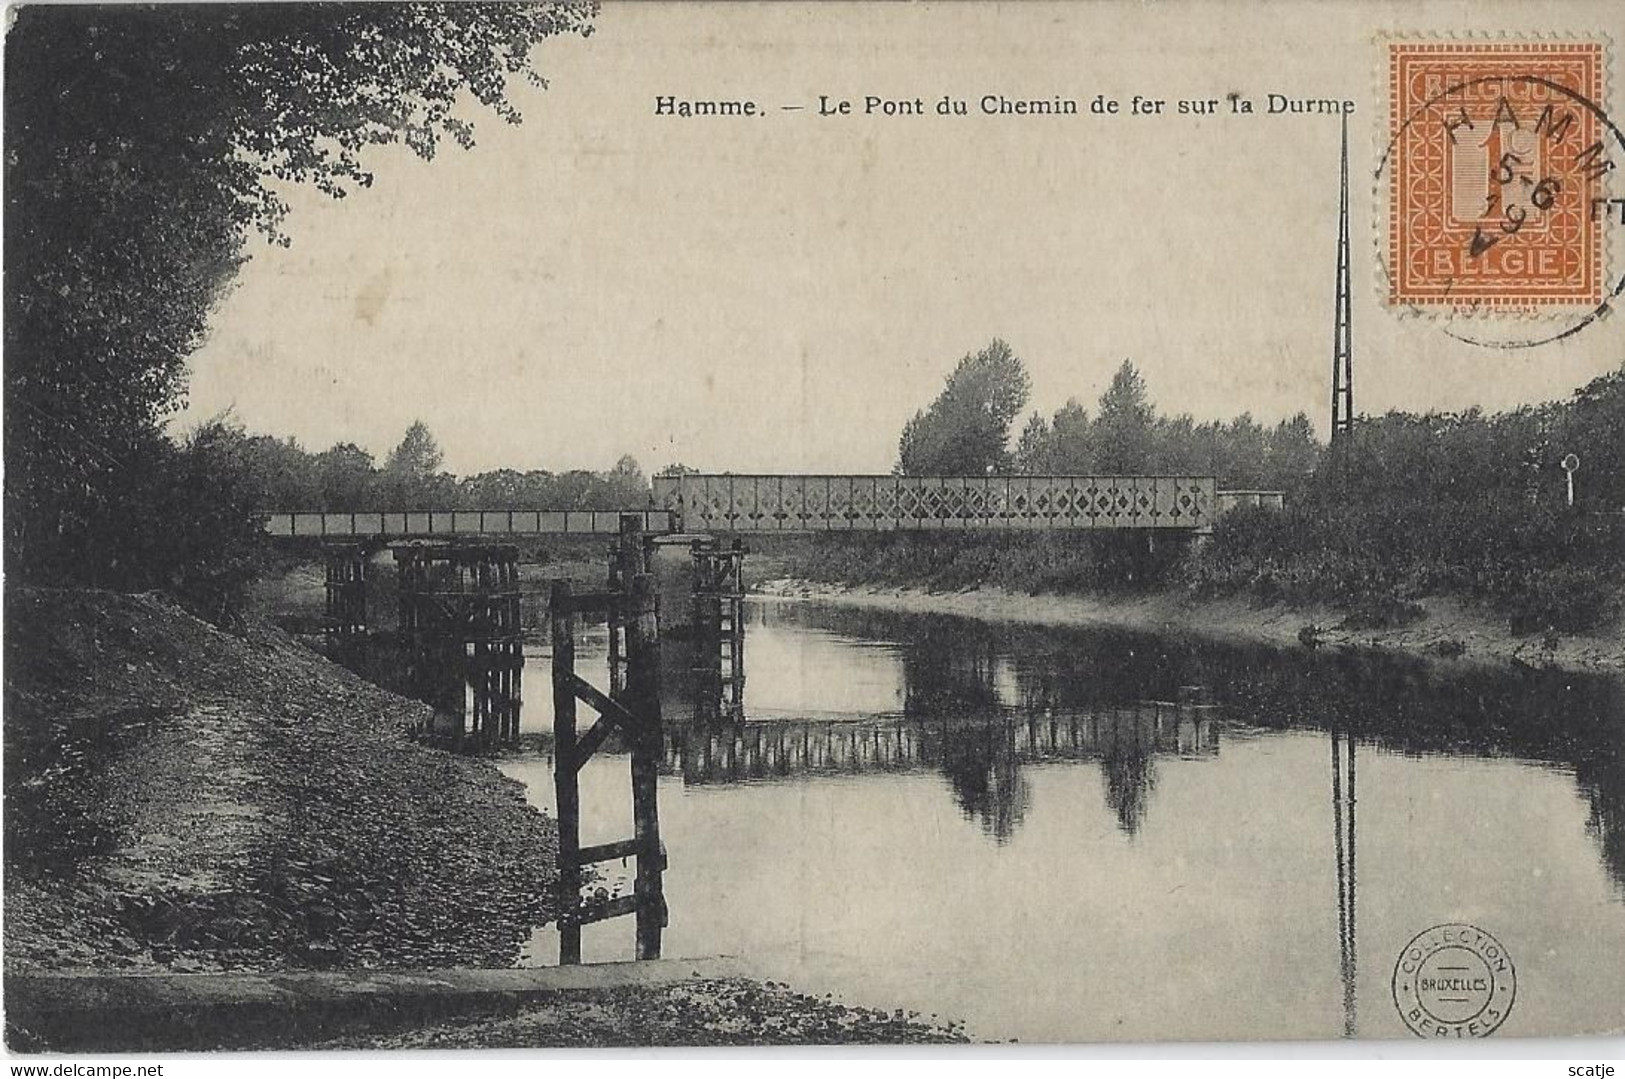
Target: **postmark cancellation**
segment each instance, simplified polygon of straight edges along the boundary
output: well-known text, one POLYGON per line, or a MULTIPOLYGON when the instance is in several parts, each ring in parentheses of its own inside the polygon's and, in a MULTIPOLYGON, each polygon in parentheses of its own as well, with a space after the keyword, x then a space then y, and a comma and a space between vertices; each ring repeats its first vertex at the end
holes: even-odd
POLYGON ((1605 111, 1605 44, 1595 40, 1423 40, 1386 40, 1388 84, 1387 146, 1378 175, 1378 194, 1386 197, 1384 266, 1388 304, 1438 315, 1566 315, 1604 305, 1612 290, 1606 252, 1607 193, 1620 156, 1618 130, 1605 111))

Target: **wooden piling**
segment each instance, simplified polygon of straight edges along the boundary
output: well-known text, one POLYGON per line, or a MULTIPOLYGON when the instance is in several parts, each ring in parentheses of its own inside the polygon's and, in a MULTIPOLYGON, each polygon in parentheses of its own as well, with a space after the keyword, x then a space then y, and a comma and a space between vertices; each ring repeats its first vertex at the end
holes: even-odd
POLYGON ((744 721, 745 656, 745 629, 743 568, 746 549, 740 539, 733 539, 727 562, 726 589, 727 621, 724 636, 727 646, 729 668, 727 680, 728 694, 727 707, 730 718, 737 722, 744 721))
POLYGON ((570 582, 560 580, 553 582, 550 599, 550 616, 554 721, 554 775, 559 834, 557 859, 560 945, 559 964, 578 964, 581 960, 581 930, 578 915, 580 905, 581 869, 579 857, 580 807, 576 733, 576 715, 574 617, 570 582))
POLYGON ((481 749, 517 742, 523 653, 516 547, 509 545, 419 546, 396 549, 400 573, 400 637, 409 649, 414 694, 458 722, 446 740, 460 748, 466 743, 481 749))
POLYGON ((662 883, 665 861, 658 820, 658 775, 666 748, 660 706, 659 606, 640 517, 624 516, 618 545, 612 549, 610 582, 624 587, 603 593, 575 596, 567 582, 555 582, 551 597, 555 745, 554 778, 560 837, 558 849, 560 964, 581 962, 581 924, 631 913, 636 917, 636 958, 659 959, 667 912, 662 883), (579 775, 584 764, 614 732, 630 752, 634 834, 630 840, 581 847, 579 775), (574 618, 581 610, 608 607, 624 635, 625 688, 605 694, 580 677, 575 670, 574 618), (634 893, 584 907, 580 893, 583 864, 635 856, 634 893), (597 722, 578 739, 576 727, 576 700, 584 702, 598 713, 597 722))
MULTIPOLYGON (((649 572, 650 556, 643 530, 643 520, 640 514, 622 514, 619 520, 619 532, 616 541, 610 548, 608 581, 610 592, 624 596, 629 594, 631 581, 637 574, 649 572)), ((628 613, 622 606, 611 604, 608 611, 610 684, 611 694, 622 692, 626 686, 626 629, 628 613)))
POLYGON ((637 959, 659 958, 667 913, 663 890, 664 853, 660 841, 657 788, 659 765, 664 740, 659 691, 660 651, 658 613, 658 599, 651 574, 641 573, 632 578, 627 633, 627 693, 629 710, 638 718, 638 729, 633 737, 631 771, 635 842, 639 851, 633 890, 637 900, 637 959))
POLYGON ((341 639, 352 637, 365 632, 367 627, 366 580, 367 557, 363 547, 352 545, 325 547, 324 552, 326 629, 329 634, 341 639))
POLYGON ((714 537, 692 542, 693 573, 691 638, 693 647, 692 671, 694 687, 696 720, 703 721, 726 717, 735 722, 743 720, 744 656, 744 599, 742 569, 746 549, 737 539, 724 549, 714 537))

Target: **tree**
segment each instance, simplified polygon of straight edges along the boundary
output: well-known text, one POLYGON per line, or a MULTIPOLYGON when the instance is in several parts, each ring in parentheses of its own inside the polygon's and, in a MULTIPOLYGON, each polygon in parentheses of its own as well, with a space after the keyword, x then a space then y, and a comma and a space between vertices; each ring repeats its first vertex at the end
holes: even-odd
POLYGON ((520 118, 506 98, 507 78, 522 73, 539 82, 529 63, 532 46, 551 35, 590 31, 592 4, 27 5, 16 9, 5 43, 5 482, 7 563, 26 576, 61 563, 68 532, 111 526, 100 511, 123 459, 140 447, 184 392, 186 357, 201 340, 209 313, 246 257, 245 239, 254 230, 285 243, 279 224, 287 210, 276 185, 307 182, 336 197, 371 183, 360 156, 366 146, 400 141, 427 159, 445 137, 472 146, 472 129, 451 110, 467 94, 511 123, 520 118))
POLYGON ((1154 418, 1155 410, 1149 399, 1147 388, 1144 380, 1130 360, 1125 359, 1119 367, 1099 402, 1098 421, 1106 425, 1129 424, 1140 427, 1149 427, 1154 418))
POLYGON ((218 424, 204 426, 220 428, 210 436, 218 441, 226 431, 234 436, 234 454, 245 486, 254 493, 263 509, 293 509, 318 505, 321 497, 320 476, 314 458, 304 450, 294 438, 279 439, 266 435, 248 435, 240 426, 218 424))
POLYGON ((1054 446, 1052 456, 1054 471, 1059 474, 1086 475, 1093 471, 1096 453, 1093 424, 1087 411, 1074 397, 1055 413, 1052 424, 1054 446))
POLYGON ((635 508, 643 506, 650 496, 650 486, 637 460, 629 454, 620 457, 611 471, 605 478, 607 488, 605 498, 615 503, 612 508, 635 508))
POLYGON ((443 454, 436 440, 425 423, 416 419, 407 429, 402 440, 387 456, 385 470, 400 476, 420 479, 438 474, 443 460, 443 454))
POLYGON ((1319 460, 1320 446, 1316 439, 1313 424, 1306 413, 1300 411, 1288 420, 1281 421, 1269 435, 1266 451, 1266 473, 1263 484, 1268 488, 1295 492, 1312 473, 1319 460))
POLYGON ((1014 466, 1017 473, 1029 475, 1044 475, 1054 472, 1054 437, 1050 424, 1039 413, 1033 413, 1023 428, 1014 455, 1014 466))
POLYGON ((352 511, 375 508, 373 488, 377 471, 371 454, 352 443, 343 442, 316 456, 315 464, 323 509, 331 511, 352 511))
POLYGON ((416 419, 407 429, 402 440, 387 456, 382 477, 388 508, 398 510, 449 508, 455 501, 455 483, 448 477, 442 477, 440 471, 444 455, 426 423, 416 419))
POLYGON ((1149 471, 1149 460, 1153 447, 1155 411, 1149 400, 1145 382, 1129 360, 1125 359, 1100 399, 1093 435, 1096 446, 1094 467, 1104 473, 1132 475, 1149 471))
POLYGON ((906 423, 900 440, 898 470, 903 475, 976 475, 1009 471, 1011 463, 1007 447, 1010 426, 1029 398, 1030 379, 1023 363, 1003 340, 994 339, 986 348, 959 361, 936 400, 906 423))
POLYGON ((1580 471, 1576 476, 1577 502, 1613 510, 1625 509, 1625 365, 1618 370, 1598 378, 1576 392, 1563 411, 1554 436, 1559 443, 1558 454, 1575 453, 1580 459, 1580 471))
POLYGON ((1245 489, 1259 489, 1262 485, 1266 465, 1267 445, 1267 433, 1253 418, 1248 411, 1232 420, 1225 430, 1226 453, 1219 475, 1227 486, 1245 489))

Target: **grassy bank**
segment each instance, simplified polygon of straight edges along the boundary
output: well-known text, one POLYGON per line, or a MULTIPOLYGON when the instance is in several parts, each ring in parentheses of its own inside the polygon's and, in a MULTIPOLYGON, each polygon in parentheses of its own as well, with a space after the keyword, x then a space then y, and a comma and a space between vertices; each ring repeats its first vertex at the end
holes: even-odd
POLYGON ((1220 521, 1211 540, 1175 566, 1169 583, 1203 597, 1241 595, 1263 603, 1291 606, 1322 604, 1341 611, 1351 628, 1392 628, 1423 618, 1425 600, 1455 600, 1518 636, 1604 633, 1618 626, 1625 607, 1625 513, 1571 512, 1519 503, 1441 501, 1422 507, 1347 506, 1312 494, 1285 512, 1253 509, 1236 511, 1220 521))
POLYGON ((947 590, 890 586, 850 586, 786 577, 760 582, 755 593, 764 599, 813 600, 855 607, 925 614, 948 614, 988 621, 1050 626, 1101 626, 1142 630, 1162 635, 1264 643, 1289 648, 1372 648, 1464 662, 1510 662, 1530 667, 1625 672, 1625 636, 1618 632, 1548 637, 1518 637, 1469 608, 1442 598, 1422 602, 1423 615, 1406 625, 1387 629, 1351 628, 1330 608, 1267 606, 1236 597, 1204 599, 1167 591, 1110 595, 1036 595, 994 587, 947 590))
POLYGON ((809 536, 754 542, 749 569, 757 590, 954 610, 964 614, 1069 622, 1108 622, 1164 630, 1190 630, 1291 644, 1350 644, 1568 666, 1625 669, 1620 612, 1625 608, 1625 518, 1603 515, 1517 515, 1476 532, 1441 521, 1425 527, 1387 516, 1363 525, 1308 506, 1286 512, 1263 510, 1234 512, 1204 541, 1166 539, 1149 546, 1142 535, 1061 533, 998 534, 896 533, 809 536))

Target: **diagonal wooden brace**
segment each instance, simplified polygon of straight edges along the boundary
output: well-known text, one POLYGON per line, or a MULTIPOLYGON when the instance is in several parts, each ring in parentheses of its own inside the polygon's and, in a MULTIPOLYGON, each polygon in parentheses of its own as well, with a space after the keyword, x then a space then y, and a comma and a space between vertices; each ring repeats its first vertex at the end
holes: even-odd
POLYGON ((577 742, 572 763, 577 772, 602 745, 617 726, 630 735, 635 734, 639 725, 635 715, 614 699, 606 695, 578 676, 572 676, 575 695, 600 713, 600 717, 595 723, 577 742))

